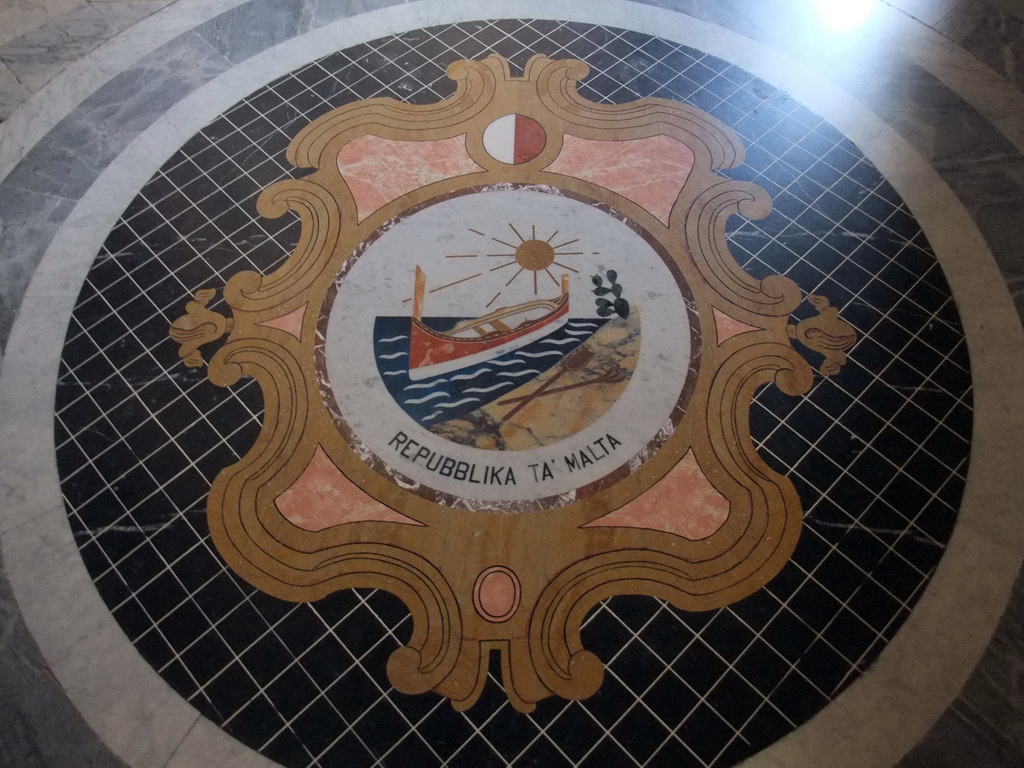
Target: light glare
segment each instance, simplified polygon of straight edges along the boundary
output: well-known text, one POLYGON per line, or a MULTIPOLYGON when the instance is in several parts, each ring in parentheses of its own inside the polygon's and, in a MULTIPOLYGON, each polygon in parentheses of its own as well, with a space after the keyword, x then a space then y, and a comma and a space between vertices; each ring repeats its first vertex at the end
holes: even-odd
POLYGON ((813 0, 825 26, 833 31, 844 33, 852 32, 866 23, 875 9, 878 0, 813 0))

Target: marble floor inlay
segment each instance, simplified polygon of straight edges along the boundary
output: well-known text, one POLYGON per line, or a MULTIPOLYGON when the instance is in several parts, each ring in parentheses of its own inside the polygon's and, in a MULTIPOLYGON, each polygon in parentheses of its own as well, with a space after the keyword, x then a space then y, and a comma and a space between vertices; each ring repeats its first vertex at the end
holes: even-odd
POLYGON ((67 331, 57 388, 55 439, 63 496, 78 549, 101 596, 136 649, 172 688, 218 727, 282 766, 570 765, 733 766, 800 727, 868 670, 913 611, 950 542, 965 485, 972 437, 972 375, 963 326, 944 274, 918 221, 887 180, 841 132, 786 93, 721 58, 639 32, 576 22, 506 19, 428 27, 345 49, 297 69, 244 98, 186 142, 144 186, 119 219, 89 271, 67 331))

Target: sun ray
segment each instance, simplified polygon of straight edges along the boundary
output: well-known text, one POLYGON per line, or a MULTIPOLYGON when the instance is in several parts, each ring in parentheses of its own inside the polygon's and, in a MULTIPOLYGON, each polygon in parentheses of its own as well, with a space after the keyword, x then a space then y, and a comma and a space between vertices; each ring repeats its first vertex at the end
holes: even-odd
POLYGON ((467 281, 473 279, 482 275, 482 273, 478 273, 468 277, 460 279, 450 283, 440 286, 429 291, 430 293, 434 293, 447 288, 467 281))
MULTIPOLYGON (((537 223, 531 223, 529 231, 530 239, 526 239, 521 231, 511 222, 507 222, 509 227, 519 241, 518 245, 498 237, 491 236, 477 229, 467 228, 470 232, 485 237, 489 237, 492 241, 510 249, 511 252, 499 253, 465 254, 449 254, 444 258, 475 258, 481 256, 492 258, 501 258, 509 260, 486 271, 495 272, 514 265, 520 267, 504 285, 509 287, 526 269, 533 273, 533 295, 539 295, 539 283, 538 272, 544 271, 556 286, 560 285, 559 279, 552 270, 553 266, 578 274, 580 270, 569 266, 554 259, 572 256, 585 255, 585 251, 561 251, 557 250, 579 242, 581 238, 573 238, 552 246, 561 230, 554 230, 546 240, 538 239, 537 223)), ((457 285, 480 276, 476 274, 432 289, 432 293, 457 285)), ((495 303, 502 294, 503 290, 497 293, 485 306, 489 307, 495 303)))
MULTIPOLYGON (((481 276, 484 273, 477 273, 477 274, 466 277, 430 290, 429 293, 434 293, 453 286, 481 276)), ((413 301, 412 296, 403 300, 403 304, 413 301)))

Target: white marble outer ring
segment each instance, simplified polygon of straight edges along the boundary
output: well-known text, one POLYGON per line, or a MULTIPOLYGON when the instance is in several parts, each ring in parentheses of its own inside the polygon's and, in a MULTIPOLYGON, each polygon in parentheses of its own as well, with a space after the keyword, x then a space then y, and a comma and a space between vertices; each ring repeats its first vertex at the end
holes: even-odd
POLYGON ((970 473, 958 524, 944 558, 918 606, 874 666, 810 722, 745 762, 745 766, 884 768, 893 764, 920 738, 950 702, 976 664, 1002 612, 1024 553, 1024 530, 1015 516, 1024 503, 1020 466, 1024 465, 1024 334, 993 257, 966 211, 934 170, 898 134, 839 88, 774 50, 728 30, 674 12, 618 0, 587 7, 564 0, 453 0, 442 5, 424 0, 339 21, 260 53, 184 98, 142 134, 101 175, 78 204, 48 249, 23 301, 0 376, 0 486, 4 500, 0 528, 7 572, 29 627, 70 698, 107 744, 132 766, 264 766, 272 764, 213 725, 177 695, 137 653, 99 597, 79 555, 66 519, 53 452, 52 428, 55 382, 67 322, 86 274, 106 234, 138 190, 179 145, 242 96, 318 56, 371 39, 428 25, 500 17, 552 18, 618 26, 674 40, 728 60, 788 92, 852 139, 905 199, 932 242, 959 306, 971 353, 975 390, 975 430, 970 473))

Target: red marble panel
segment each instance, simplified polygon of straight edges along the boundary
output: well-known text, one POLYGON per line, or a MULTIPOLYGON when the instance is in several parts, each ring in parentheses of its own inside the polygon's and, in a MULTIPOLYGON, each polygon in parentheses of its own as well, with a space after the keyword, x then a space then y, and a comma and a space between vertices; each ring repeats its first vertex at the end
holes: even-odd
POLYGON ((465 138, 460 136, 430 141, 400 141, 369 135, 353 139, 341 149, 337 157, 338 166, 354 197, 360 221, 389 202, 415 189, 442 180, 483 170, 469 156, 465 147, 465 138))
POLYGON ((258 324, 258 325, 274 328, 288 333, 301 341, 302 331, 302 325, 305 315, 306 305, 305 305, 284 315, 258 324))
POLYGON ((668 136, 661 135, 641 139, 618 141, 597 141, 571 136, 565 136, 561 153, 546 170, 580 178, 606 188, 633 201, 667 224, 671 209, 682 187, 692 170, 694 159, 692 151, 682 143, 668 136))
POLYGON ((627 527, 660 530, 691 540, 706 538, 714 533, 724 524, 729 512, 729 503, 710 483, 690 451, 672 470, 645 494, 611 513, 591 523, 587 527, 627 527))
POLYGON ((345 477, 318 445, 312 461, 291 487, 281 494, 276 500, 277 507, 289 522, 305 530, 318 531, 340 524, 373 521, 417 525, 421 524, 385 506, 368 495, 345 477))
POLYGON ((718 343, 720 344, 733 337, 747 332, 759 330, 760 329, 743 322, 714 308, 713 312, 715 320, 718 339, 718 343))

